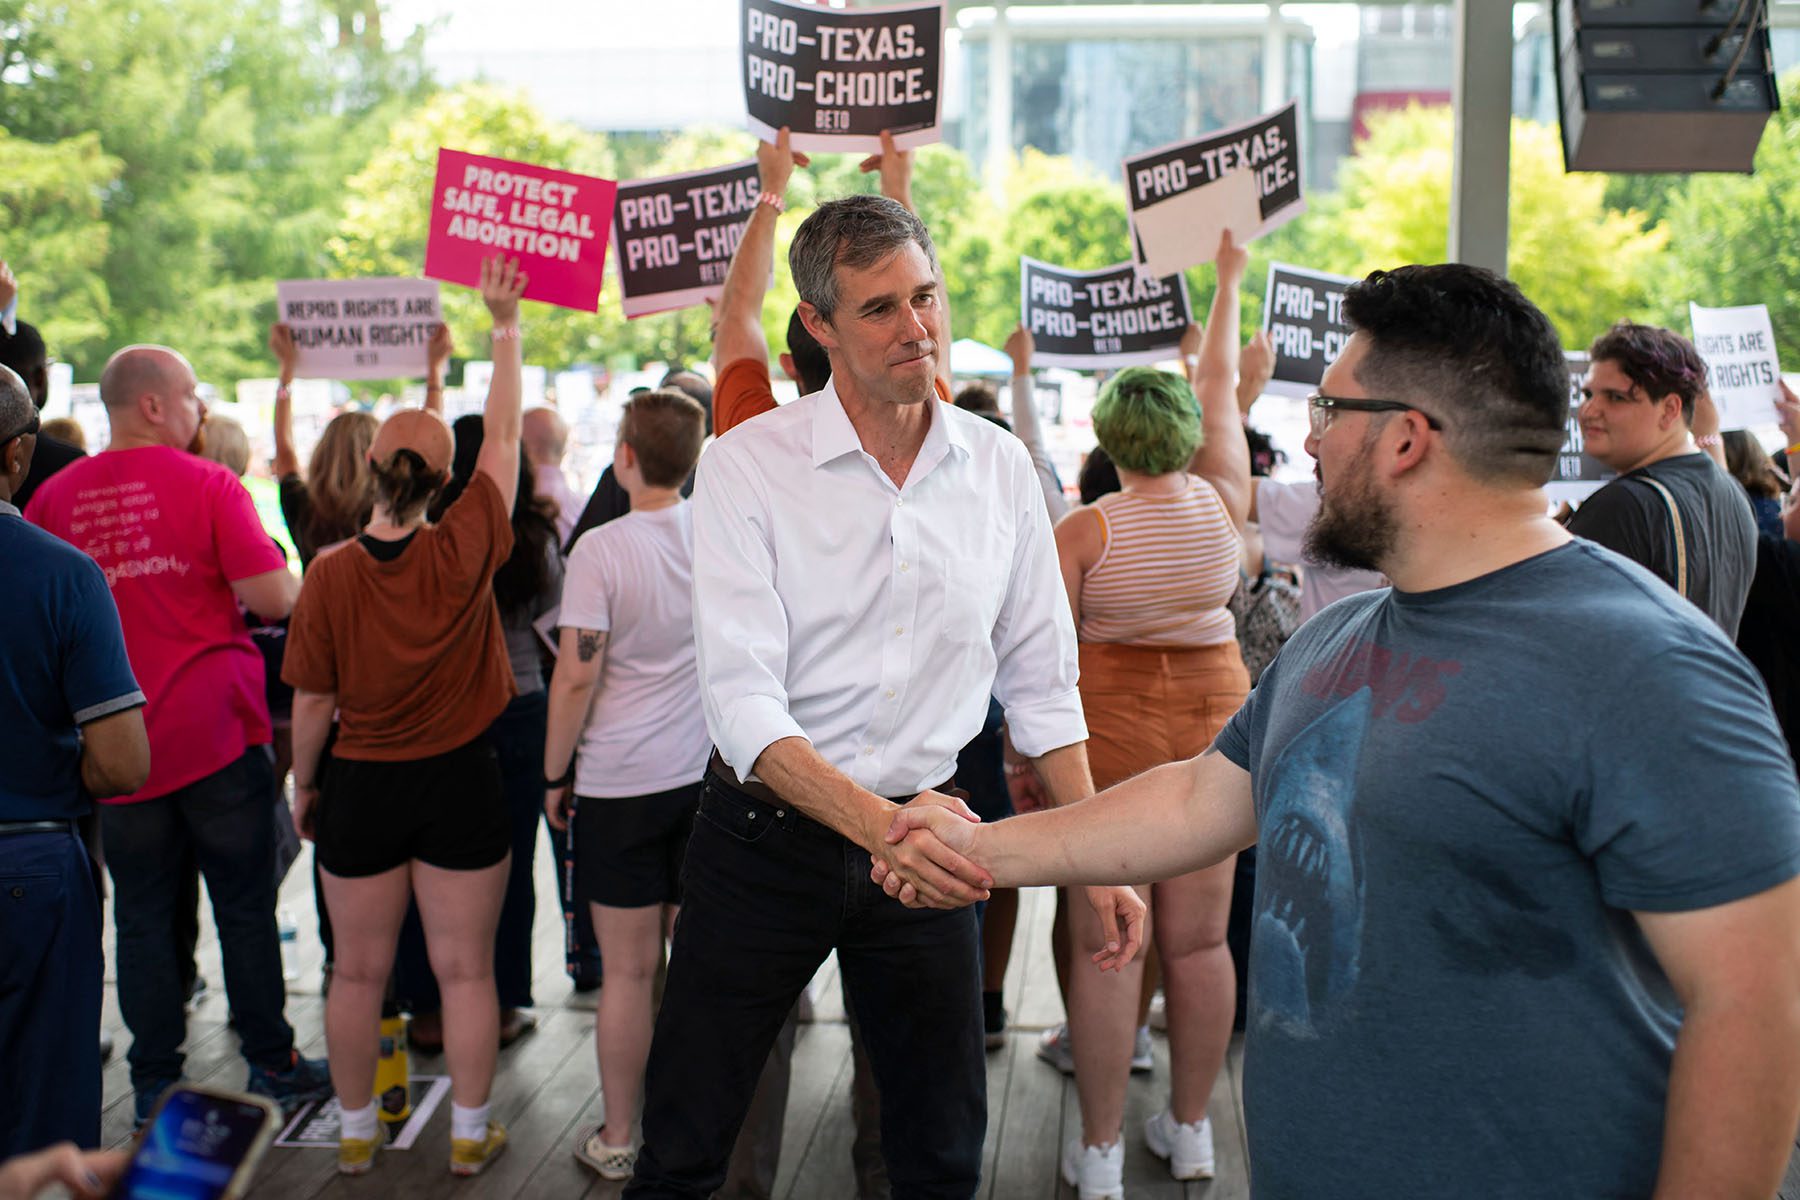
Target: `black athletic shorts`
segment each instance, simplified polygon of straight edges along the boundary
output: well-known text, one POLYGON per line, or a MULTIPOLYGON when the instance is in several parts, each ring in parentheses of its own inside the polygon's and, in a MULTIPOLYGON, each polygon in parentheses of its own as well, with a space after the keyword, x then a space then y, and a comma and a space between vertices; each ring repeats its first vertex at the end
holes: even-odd
POLYGON ((640 797, 577 798, 572 830, 575 865, 575 896, 579 900, 623 909, 680 903, 680 875, 702 787, 697 783, 640 797))
POLYGON ((321 779, 321 794, 315 822, 317 860, 322 869, 340 877, 371 877, 415 860, 446 870, 479 870, 500 863, 510 851, 511 835, 497 752, 485 734, 454 750, 421 760, 386 762, 332 758, 321 779))

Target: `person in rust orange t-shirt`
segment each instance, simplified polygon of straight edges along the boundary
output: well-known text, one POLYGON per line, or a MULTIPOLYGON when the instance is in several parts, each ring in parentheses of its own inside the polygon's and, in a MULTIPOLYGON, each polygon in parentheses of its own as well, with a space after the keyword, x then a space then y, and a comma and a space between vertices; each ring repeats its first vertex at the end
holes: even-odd
POLYGON ((313 840, 336 938, 336 958, 326 1017, 332 1079, 343 1114, 338 1169, 350 1175, 368 1171, 380 1140, 373 1093, 383 995, 409 899, 416 897, 432 965, 441 985, 446 1049, 452 1081, 451 1171, 475 1175, 505 1146, 505 1130, 487 1115, 498 1046, 499 1006, 493 972, 495 932, 510 865, 510 828, 497 754, 485 731, 513 696, 513 682, 491 580, 512 549, 511 511, 518 483, 522 369, 517 312, 527 279, 516 262, 497 255, 482 264, 482 295, 492 315, 495 370, 484 413, 485 436, 473 480, 435 526, 426 522, 427 507, 447 481, 454 440, 441 415, 427 410, 400 410, 383 424, 369 453, 377 481, 377 507, 360 537, 314 560, 291 621, 283 677, 294 688, 295 822, 313 840), (334 710, 340 730, 326 772, 320 765, 334 710))

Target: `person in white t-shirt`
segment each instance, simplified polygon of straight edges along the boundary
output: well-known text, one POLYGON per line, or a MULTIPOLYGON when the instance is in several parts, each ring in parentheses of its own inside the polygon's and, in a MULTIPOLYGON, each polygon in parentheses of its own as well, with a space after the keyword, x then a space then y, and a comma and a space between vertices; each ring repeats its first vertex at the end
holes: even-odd
POLYGON ((545 765, 546 815, 557 830, 574 825, 575 898, 589 904, 607 972, 596 1015, 596 1044, 606 1120, 578 1141, 575 1156, 606 1179, 629 1179, 636 1158, 633 1140, 653 1022, 652 981, 680 899, 679 880, 710 749, 697 672, 692 609, 693 530, 690 505, 678 491, 699 458, 707 419, 701 404, 673 389, 647 392, 629 400, 620 427, 612 469, 631 499, 630 513, 582 535, 568 559, 560 616, 559 653, 550 688, 545 765))

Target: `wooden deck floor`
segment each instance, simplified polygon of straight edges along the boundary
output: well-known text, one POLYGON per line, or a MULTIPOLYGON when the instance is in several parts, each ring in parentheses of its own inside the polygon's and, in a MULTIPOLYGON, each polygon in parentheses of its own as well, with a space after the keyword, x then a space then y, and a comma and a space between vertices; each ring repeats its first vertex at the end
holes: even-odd
MULTIPOLYGON (((273 1148, 250 1194, 259 1198, 456 1196, 460 1200, 496 1197, 608 1198, 619 1194, 620 1185, 603 1183, 571 1157, 577 1134, 600 1115, 591 1005, 574 996, 562 971, 561 930, 548 851, 540 842, 534 956, 538 1030, 503 1053, 492 1098, 494 1116, 509 1127, 509 1149, 485 1175, 459 1182, 447 1174, 449 1122, 447 1101, 431 1118, 411 1150, 385 1152, 373 1173, 355 1181, 336 1176, 334 1152, 321 1148, 273 1148)), ((1033 1055, 1039 1032, 1063 1019, 1048 949, 1053 895, 1045 888, 1025 892, 1005 991, 1013 1019, 1008 1044, 988 1057, 989 1116, 981 1196, 990 1200, 1043 1200, 1074 1195, 1057 1177, 1061 1142, 1079 1126, 1074 1085, 1033 1055)), ((782 1200, 850 1200, 856 1195, 850 1159, 850 1046, 833 959, 828 960, 814 984, 815 1020, 801 1029, 796 1048, 776 1197, 782 1200)), ((1156 1072, 1131 1079, 1126 1119, 1126 1185, 1131 1200, 1241 1200, 1249 1195, 1241 1103, 1241 1049, 1235 1042, 1211 1103, 1219 1163, 1218 1177, 1207 1184, 1178 1184, 1142 1145, 1141 1123, 1167 1099, 1167 1042, 1155 1036, 1156 1072)), ((242 1087, 245 1069, 227 1020, 218 948, 209 915, 203 918, 200 966, 210 988, 189 1020, 187 1075, 226 1087, 242 1087)), ((283 889, 281 905, 299 920, 301 971, 288 987, 287 1013, 304 1054, 324 1056, 323 1007, 307 857, 303 856, 283 889)), ((129 1138, 132 1108, 124 1054, 129 1045, 109 973, 104 1021, 119 1045, 104 1071, 103 1141, 118 1145, 129 1138)), ((414 1059, 414 1075, 443 1074, 442 1058, 414 1059)))

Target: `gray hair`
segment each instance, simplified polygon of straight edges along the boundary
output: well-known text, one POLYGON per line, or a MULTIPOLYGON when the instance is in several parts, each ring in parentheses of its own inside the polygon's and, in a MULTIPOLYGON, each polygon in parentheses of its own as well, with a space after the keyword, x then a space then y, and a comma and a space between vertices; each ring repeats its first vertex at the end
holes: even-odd
POLYGON ((22 378, 10 368, 0 365, 0 436, 10 436, 28 426, 37 412, 28 387, 22 378))
POLYGON ((898 202, 878 195, 854 195, 820 205, 797 229, 789 250, 790 271, 801 300, 811 305, 822 320, 832 321, 839 299, 835 268, 840 265, 860 271, 884 262, 909 242, 918 244, 936 273, 938 264, 931 238, 923 222, 898 202))

